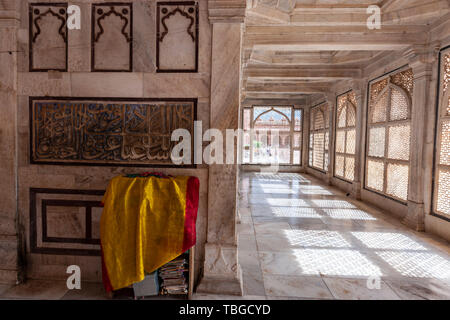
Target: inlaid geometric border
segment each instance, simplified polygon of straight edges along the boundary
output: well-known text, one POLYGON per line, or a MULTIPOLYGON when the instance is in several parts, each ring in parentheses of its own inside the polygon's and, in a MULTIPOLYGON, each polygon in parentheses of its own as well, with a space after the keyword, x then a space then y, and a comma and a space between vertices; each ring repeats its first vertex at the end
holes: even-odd
MULTIPOLYGON (((42 254, 67 255, 96 256, 100 255, 100 249, 85 249, 63 248, 52 248, 40 247, 37 245, 38 241, 37 226, 37 194, 46 194, 87 195, 104 196, 105 190, 84 190, 62 189, 36 188, 30 188, 29 192, 30 206, 30 213, 29 230, 30 236, 30 252, 42 254)), ((48 242, 74 244, 74 243, 85 244, 95 244, 100 245, 100 239, 92 239, 92 219, 91 210, 86 210, 86 238, 75 238, 47 237, 46 207, 50 205, 69 206, 83 207, 91 209, 94 207, 102 207, 100 201, 71 200, 51 199, 41 199, 41 206, 42 232, 42 242, 48 242)))

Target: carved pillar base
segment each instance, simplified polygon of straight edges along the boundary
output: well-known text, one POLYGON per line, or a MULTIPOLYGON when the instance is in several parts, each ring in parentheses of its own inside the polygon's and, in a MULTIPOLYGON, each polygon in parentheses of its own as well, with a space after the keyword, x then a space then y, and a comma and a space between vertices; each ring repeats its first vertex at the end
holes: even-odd
POLYGON ((434 107, 434 103, 430 98, 433 64, 436 57, 434 51, 422 46, 411 47, 405 54, 413 71, 414 90, 412 97, 411 123, 410 170, 408 193, 408 213, 403 222, 407 226, 417 231, 425 231, 424 223, 425 217, 424 203, 425 193, 424 188, 426 183, 424 174, 425 162, 424 156, 426 143, 425 134, 429 128, 427 128, 427 116, 434 107))
POLYGON ((237 246, 225 246, 222 244, 216 244, 206 243, 205 248, 205 267, 203 277, 199 285, 196 290, 197 293, 201 293, 218 294, 243 296, 242 277, 242 272, 238 262, 237 246))
POLYGON ((354 182, 353 184, 352 195, 356 200, 361 200, 361 182, 354 182))
POLYGON ((408 201, 408 212, 407 216, 403 219, 402 223, 411 228, 417 231, 421 232, 425 231, 424 216, 423 211, 424 213, 424 204, 422 203, 417 203, 410 201, 408 201))
MULTIPOLYGON (((242 274, 238 263, 236 227, 237 217, 238 169, 237 164, 209 164, 208 204, 208 219, 207 242, 205 246, 205 256, 203 276, 195 292, 232 295, 242 295, 242 274)), ((221 130, 225 138, 227 129, 238 129, 240 121, 241 46, 242 32, 242 25, 245 15, 246 2, 242 0, 234 1, 215 0, 208 2, 209 18, 212 23, 211 78, 211 86, 210 127, 221 130)), ((238 159, 239 155, 235 147, 234 152, 234 159, 238 159)))
MULTIPOLYGON (((332 185, 332 175, 329 173, 328 172, 325 179, 325 183, 330 186, 332 185)), ((329 170, 331 170, 330 167, 329 170)))

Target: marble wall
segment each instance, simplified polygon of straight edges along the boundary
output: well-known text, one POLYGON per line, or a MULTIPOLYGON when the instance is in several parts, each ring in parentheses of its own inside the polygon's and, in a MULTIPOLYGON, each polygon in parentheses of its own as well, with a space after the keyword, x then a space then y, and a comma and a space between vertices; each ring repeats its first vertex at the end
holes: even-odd
POLYGON ((17 128, 17 60, 18 56, 17 39, 17 31, 18 27, 17 16, 17 2, 12 0, 9 0, 0 2, 0 6, 2 13, 0 20, 0 99, 2 110, 0 117, 0 177, 1 175, 0 186, 1 190, 0 199, 0 282, 15 283, 17 279, 18 262, 17 211, 16 193, 17 183, 16 179, 17 165, 17 153, 15 136, 17 128))
MULTIPOLYGON (((12 282, 16 280, 19 258, 26 261, 25 277, 34 278, 65 279, 67 265, 76 264, 81 267, 83 280, 99 281, 101 277, 100 257, 96 256, 63 254, 31 253, 30 232, 30 188, 45 188, 61 190, 104 190, 112 176, 147 171, 159 171, 173 175, 192 175, 200 178, 200 199, 197 224, 197 244, 195 254, 195 274, 197 282, 202 272, 207 229, 209 168, 205 165, 199 165, 195 168, 152 167, 149 163, 142 167, 58 165, 30 164, 30 118, 29 109, 30 97, 119 98, 182 98, 197 99, 197 119, 203 121, 203 130, 209 129, 210 117, 211 38, 211 26, 208 20, 208 4, 206 0, 198 0, 198 64, 196 73, 174 72, 157 72, 157 12, 156 1, 134 0, 131 13, 128 6, 120 5, 114 6, 121 15, 129 18, 126 28, 117 28, 126 25, 120 15, 110 14, 102 20, 103 33, 94 44, 91 35, 93 12, 90 0, 76 0, 69 3, 81 7, 81 30, 67 30, 67 70, 62 70, 65 58, 61 52, 50 49, 53 45, 60 47, 49 35, 63 37, 52 25, 56 21, 45 22, 42 17, 42 30, 35 43, 31 43, 34 67, 30 67, 29 5, 40 1, 16 1, 2 0, 11 6, 11 12, 16 15, 15 28, 0 26, 1 68, 0 80, 1 86, 0 99, 4 105, 1 120, 1 155, 2 193, 0 217, 0 282, 12 282), (60 69, 60 71, 36 71, 35 69, 60 69), (2 53, 10 49, 13 53, 2 53)), ((84 208, 72 208, 53 206, 47 214, 49 226, 48 234, 58 237, 64 234, 78 235, 84 229, 84 208), (57 216, 61 213, 72 213, 70 223, 65 223, 57 216)), ((166 47, 162 49, 166 64, 183 53, 183 45, 176 50, 166 47)), ((86 244, 59 244, 59 247, 86 249, 86 244)), ((111 8, 101 5, 110 1, 96 1, 96 9, 103 7, 103 13, 108 13, 111 8)), ((92 234, 98 234, 98 223, 92 222, 92 234)), ((185 55, 190 57, 193 53, 190 42, 185 55)), ((74 196, 59 195, 60 199, 75 200, 74 196)), ((97 34, 101 32, 97 23, 94 30, 97 34)), ((47 3, 59 3, 61 0, 48 0, 47 3)), ((95 15, 102 13, 95 11, 95 15)))

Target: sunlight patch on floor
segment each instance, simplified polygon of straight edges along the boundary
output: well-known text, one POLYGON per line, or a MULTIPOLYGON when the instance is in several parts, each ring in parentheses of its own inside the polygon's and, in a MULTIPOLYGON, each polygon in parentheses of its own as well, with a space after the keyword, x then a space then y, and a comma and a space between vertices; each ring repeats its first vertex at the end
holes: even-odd
POLYGON ((347 248, 351 247, 350 243, 343 238, 340 233, 335 231, 319 230, 284 230, 284 234, 285 234, 289 242, 292 246, 315 247, 340 248, 347 248))
POLYGON ((349 276, 371 277, 378 276, 382 276, 383 274, 380 268, 373 263, 361 253, 355 250, 347 249, 293 249, 293 254, 299 266, 305 275, 319 275, 340 276, 344 277, 349 276))

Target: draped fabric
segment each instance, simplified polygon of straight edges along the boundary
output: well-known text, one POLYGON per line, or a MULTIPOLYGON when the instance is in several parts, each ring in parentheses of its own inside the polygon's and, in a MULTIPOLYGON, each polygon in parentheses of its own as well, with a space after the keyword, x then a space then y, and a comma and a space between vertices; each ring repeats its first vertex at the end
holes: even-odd
POLYGON ((199 180, 194 177, 179 176, 175 177, 148 175, 127 177, 119 176, 112 179, 103 198, 104 206, 100 223, 103 280, 106 291, 117 290, 143 280, 146 273, 150 273, 172 260, 193 246, 196 240, 196 231, 195 226, 197 215, 199 192, 199 180))

